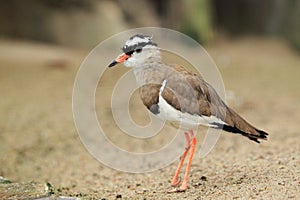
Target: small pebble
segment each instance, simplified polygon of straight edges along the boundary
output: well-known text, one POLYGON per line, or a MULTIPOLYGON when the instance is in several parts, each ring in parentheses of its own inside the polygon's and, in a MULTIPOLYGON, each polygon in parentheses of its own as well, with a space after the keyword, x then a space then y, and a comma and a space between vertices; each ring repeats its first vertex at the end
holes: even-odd
POLYGON ((195 187, 202 185, 203 184, 199 182, 192 185, 194 186, 195 187))
POLYGON ((202 175, 200 179, 203 181, 207 181, 207 177, 203 176, 202 175))
POLYGON ((280 185, 284 186, 285 184, 285 182, 278 182, 278 185, 280 185))

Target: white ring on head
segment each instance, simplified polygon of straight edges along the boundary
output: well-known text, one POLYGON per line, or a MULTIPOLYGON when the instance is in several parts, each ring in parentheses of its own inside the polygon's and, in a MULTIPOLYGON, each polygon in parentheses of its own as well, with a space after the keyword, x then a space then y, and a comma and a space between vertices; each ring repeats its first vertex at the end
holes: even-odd
POLYGON ((135 37, 131 39, 126 41, 125 46, 132 46, 136 45, 140 43, 149 43, 151 40, 151 38, 147 36, 146 36, 143 38, 142 38, 138 36, 135 37))

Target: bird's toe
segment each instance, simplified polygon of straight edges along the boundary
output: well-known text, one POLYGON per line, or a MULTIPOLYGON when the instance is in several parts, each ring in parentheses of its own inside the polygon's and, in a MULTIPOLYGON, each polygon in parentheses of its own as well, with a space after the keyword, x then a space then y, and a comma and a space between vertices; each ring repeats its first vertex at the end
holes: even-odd
POLYGON ((175 187, 179 185, 181 181, 181 179, 179 178, 174 180, 173 180, 171 184, 172 187, 175 187))

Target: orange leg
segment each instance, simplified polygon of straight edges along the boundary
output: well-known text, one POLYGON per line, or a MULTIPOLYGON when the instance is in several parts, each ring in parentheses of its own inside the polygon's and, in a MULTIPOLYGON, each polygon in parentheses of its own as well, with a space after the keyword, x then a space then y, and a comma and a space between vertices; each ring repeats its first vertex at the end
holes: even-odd
POLYGON ((180 182, 180 179, 178 179, 179 174, 185 159, 189 150, 191 146, 191 137, 193 142, 194 136, 194 134, 192 130, 191 129, 190 134, 186 132, 184 133, 186 141, 186 147, 184 152, 183 155, 182 155, 176 171, 172 181, 171 184, 171 186, 178 186, 180 182))
POLYGON ((180 188, 179 187, 179 191, 184 191, 186 190, 188 186, 187 187, 188 178, 190 170, 190 165, 191 167, 192 160, 194 153, 196 145, 196 138, 193 138, 192 141, 190 153, 187 163, 187 165, 184 177, 183 182, 180 188))
POLYGON ((180 159, 180 161, 178 165, 177 169, 171 183, 171 186, 175 186, 179 185, 180 181, 180 179, 178 179, 179 174, 185 159, 188 152, 190 148, 190 138, 188 133, 186 132, 184 132, 185 137, 186 141, 186 147, 184 152, 180 159))

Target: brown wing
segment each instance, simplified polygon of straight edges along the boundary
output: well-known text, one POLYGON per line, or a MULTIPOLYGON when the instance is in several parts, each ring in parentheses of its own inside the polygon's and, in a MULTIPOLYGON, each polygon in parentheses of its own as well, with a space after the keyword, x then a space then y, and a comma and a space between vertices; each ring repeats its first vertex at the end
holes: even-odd
POLYGON ((225 104, 211 85, 204 81, 201 77, 194 73, 188 71, 181 66, 173 65, 169 67, 173 68, 172 69, 167 78, 167 84, 165 89, 162 94, 163 98, 176 109, 181 111, 200 116, 204 115, 208 117, 212 115, 220 119, 226 123, 226 125, 218 124, 211 124, 219 127, 226 131, 241 134, 247 137, 251 140, 258 142, 258 139, 266 139, 267 133, 256 128, 250 124, 225 104))
POLYGON ((159 91, 161 87, 161 84, 155 84, 151 83, 149 84, 144 84, 144 85, 140 87, 140 96, 143 102, 143 103, 152 113, 157 114, 158 114, 158 104, 157 106, 159 99, 159 91))
POLYGON ((199 76, 196 74, 188 71, 181 66, 175 65, 171 65, 172 71, 168 74, 166 87, 162 95, 167 102, 177 109, 194 115, 216 116, 224 121, 226 114, 226 106, 213 88, 199 76))

